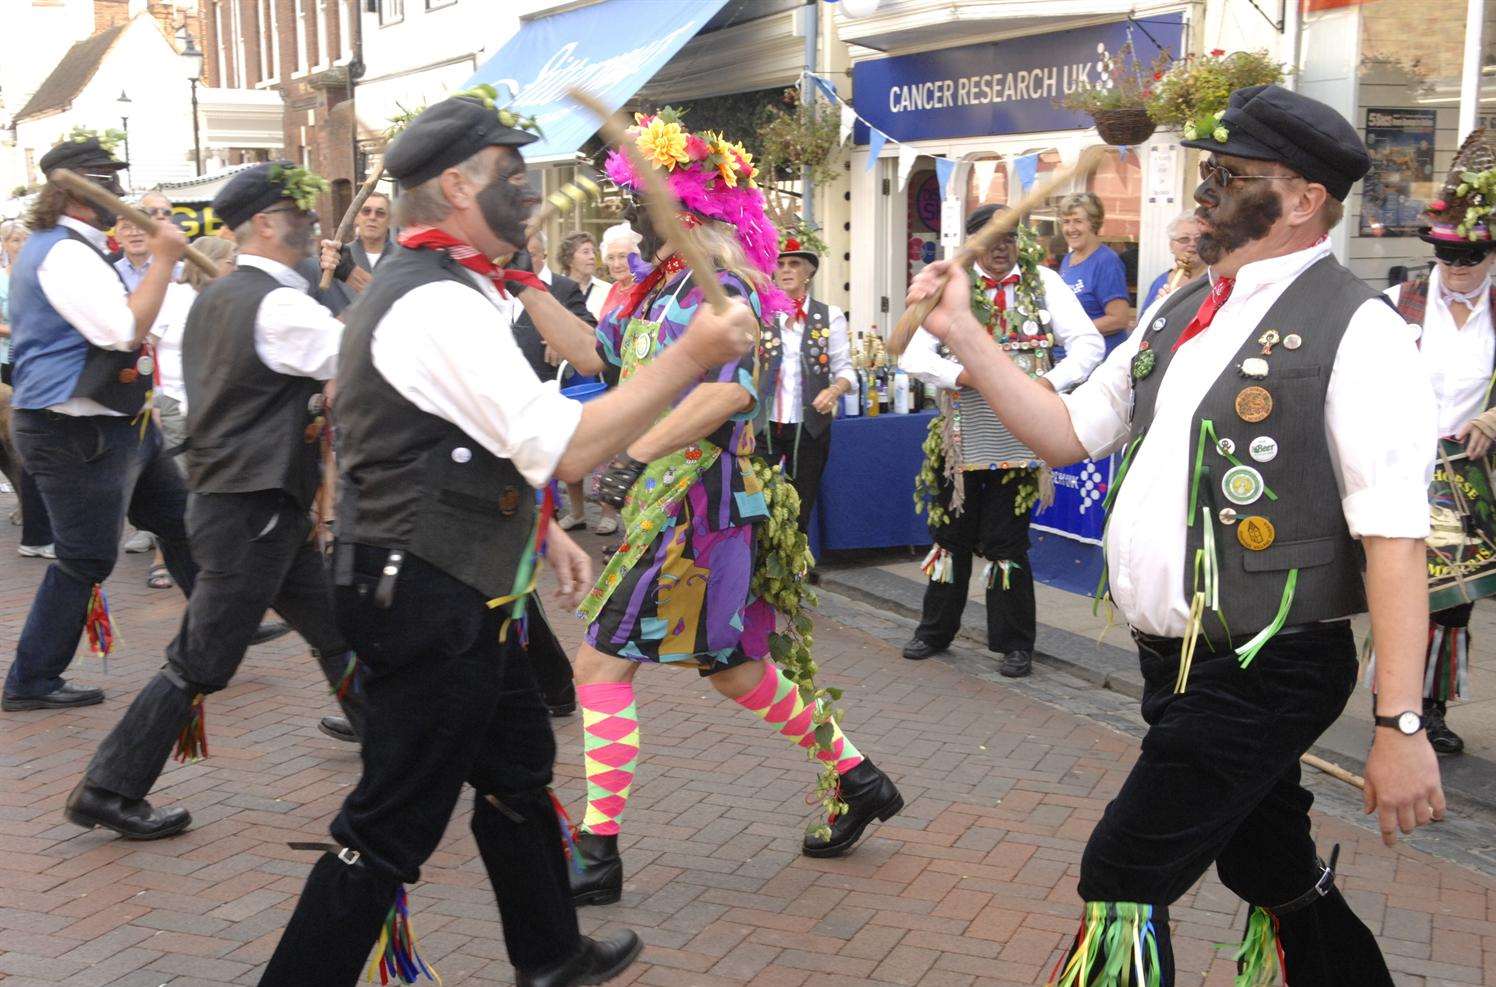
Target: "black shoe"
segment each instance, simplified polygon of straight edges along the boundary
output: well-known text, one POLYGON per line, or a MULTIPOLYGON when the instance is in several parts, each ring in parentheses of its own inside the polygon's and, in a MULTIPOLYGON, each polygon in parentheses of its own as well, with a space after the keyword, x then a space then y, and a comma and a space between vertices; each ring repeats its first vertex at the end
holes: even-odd
POLYGON ((580 871, 574 866, 569 870, 571 892, 574 905, 611 904, 621 899, 623 873, 617 835, 601 836, 580 830, 576 835, 576 853, 582 865, 580 871))
POLYGON ((1011 678, 1026 677, 1031 674, 1033 659, 1032 651, 1024 650, 1008 652, 1003 658, 999 668, 1000 675, 1011 678))
POLYGON ((572 715, 577 710, 577 702, 575 684, 568 682, 565 689, 553 694, 545 694, 543 698, 551 716, 557 718, 572 715))
POLYGON ((819 858, 839 856, 850 851, 866 829, 875 819, 885 821, 902 810, 904 804, 901 794, 890 778, 865 757, 862 762, 841 777, 841 800, 848 805, 848 811, 831 822, 829 837, 823 838, 807 832, 801 850, 807 856, 819 858))
POLYGON ((1448 726, 1445 720, 1447 705, 1440 702, 1424 702, 1424 714, 1425 731, 1430 744, 1438 755, 1454 755, 1462 753, 1465 747, 1463 739, 1453 732, 1448 726))
POLYGON ((191 823, 190 813, 184 809, 155 810, 146 799, 130 799, 91 785, 84 778, 73 790, 66 803, 65 817, 74 824, 89 829, 101 826, 132 840, 154 840, 172 836, 186 829, 191 823))
POLYGON ((254 646, 271 641, 290 633, 291 629, 289 625, 280 621, 268 621, 261 624, 249 640, 249 646, 254 646))
POLYGON ((320 732, 337 740, 356 744, 360 742, 360 738, 347 718, 340 716, 325 716, 320 719, 318 726, 320 732))
POLYGON ((818 571, 813 568, 808 575, 808 582, 812 585, 821 585, 821 577, 818 571))
POLYGON ((104 699, 104 693, 101 689, 80 687, 65 684, 52 692, 38 697, 15 697, 7 695, 0 699, 0 710, 9 711, 79 707, 100 704, 104 699))
POLYGON ((917 637, 906 644, 902 652, 903 658, 911 660, 924 660, 932 655, 945 650, 945 647, 938 647, 917 637))
POLYGON ((629 929, 609 939, 598 941, 582 935, 580 951, 569 959, 533 974, 516 971, 516 987, 566 987, 603 984, 621 974, 638 956, 642 949, 642 943, 637 934, 629 929))

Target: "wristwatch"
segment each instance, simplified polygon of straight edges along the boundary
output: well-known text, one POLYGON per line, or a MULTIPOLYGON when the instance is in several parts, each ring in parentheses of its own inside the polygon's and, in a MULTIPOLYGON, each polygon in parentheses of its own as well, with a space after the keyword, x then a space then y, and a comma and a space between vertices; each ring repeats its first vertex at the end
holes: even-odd
POLYGON ((1393 728, 1407 736, 1412 736, 1424 729, 1424 722, 1422 717, 1417 711, 1409 710, 1393 716, 1384 716, 1373 714, 1376 726, 1393 728))

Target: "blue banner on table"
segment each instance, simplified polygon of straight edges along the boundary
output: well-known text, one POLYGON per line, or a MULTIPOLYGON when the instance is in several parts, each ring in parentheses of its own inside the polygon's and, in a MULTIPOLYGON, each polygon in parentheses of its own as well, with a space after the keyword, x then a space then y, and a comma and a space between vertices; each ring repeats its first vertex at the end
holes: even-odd
MULTIPOLYGON (((1139 19, 1140 29, 1130 29, 1126 21, 988 43, 857 62, 853 67, 853 106, 863 121, 897 141, 1082 129, 1092 126, 1090 116, 1061 108, 1056 103, 1068 93, 1103 82, 1103 58, 1116 55, 1130 39, 1139 62, 1149 65, 1160 50, 1154 39, 1174 56, 1182 54, 1183 14, 1171 13, 1139 19)), ((859 144, 868 142, 868 127, 859 122, 854 136, 859 144)))
POLYGON ((1102 506, 1111 482, 1115 461, 1108 457, 1096 462, 1086 461, 1054 471, 1055 501, 1047 510, 1034 510, 1031 534, 1030 563, 1036 579, 1047 585, 1082 595, 1092 595, 1099 582, 1103 568, 1102 538, 1106 515, 1102 506))

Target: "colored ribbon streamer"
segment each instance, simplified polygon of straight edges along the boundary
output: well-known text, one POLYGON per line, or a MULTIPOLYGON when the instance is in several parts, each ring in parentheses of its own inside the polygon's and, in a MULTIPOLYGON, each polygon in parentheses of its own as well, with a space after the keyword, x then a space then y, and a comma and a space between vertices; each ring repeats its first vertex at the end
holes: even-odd
POLYGON ((416 938, 410 918, 408 899, 405 887, 401 885, 383 926, 367 975, 368 981, 373 982, 377 971, 379 984, 388 985, 393 980, 401 984, 412 985, 423 975, 441 985, 441 976, 419 956, 416 938))
POLYGON ((1259 652, 1283 627, 1293 602, 1298 574, 1298 568, 1290 569, 1282 594, 1279 609, 1273 621, 1245 644, 1236 650, 1240 665, 1245 670, 1259 652))

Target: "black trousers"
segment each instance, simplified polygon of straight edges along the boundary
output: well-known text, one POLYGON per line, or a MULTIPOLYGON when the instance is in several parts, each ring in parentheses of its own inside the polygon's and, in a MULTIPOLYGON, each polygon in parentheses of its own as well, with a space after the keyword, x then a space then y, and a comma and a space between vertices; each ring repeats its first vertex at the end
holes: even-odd
MULTIPOLYGON (((363 775, 330 828, 335 841, 359 854, 355 865, 326 853, 316 866, 261 983, 353 985, 400 885, 418 880, 421 866, 437 848, 466 782, 476 790, 472 829, 497 900, 508 954, 516 969, 530 973, 575 954, 580 936, 570 895, 562 832, 548 793, 556 749, 549 716, 517 639, 498 641, 504 613, 486 608, 486 597, 417 558, 407 555, 388 610, 373 601, 387 552, 381 548, 339 546, 354 553, 352 584, 335 590, 341 624, 365 667, 368 718, 362 751, 363 775)), ((420 891, 411 904, 419 931, 420 891)))
MULTIPOLYGON (((986 592, 988 647, 992 652, 1033 651, 1036 634, 1036 610, 1034 582, 1028 561, 1030 513, 1013 511, 1020 485, 1017 471, 979 470, 964 473, 964 508, 945 525, 929 527, 933 542, 951 553, 953 575, 951 583, 929 581, 925 591, 921 621, 914 636, 940 649, 948 645, 958 632, 967 600, 974 555, 994 563, 1009 561, 1007 588, 998 570, 986 592), (1010 472, 1015 478, 1004 482, 1010 472)), ((951 486, 942 481, 940 503, 950 504, 951 486)))
MULTIPOLYGON (((100 746, 86 772, 90 783, 130 798, 143 798, 155 783, 183 726, 188 722, 196 695, 221 691, 229 684, 268 608, 272 608, 308 642, 330 684, 336 686, 346 669, 349 649, 334 615, 331 583, 323 557, 308 540, 312 525, 306 511, 280 490, 246 494, 191 494, 187 509, 187 529, 193 555, 200 569, 177 635, 167 648, 165 666, 151 679, 100 746)), ((352 688, 341 703, 356 727, 362 723, 362 696, 352 688)))
POLYGON ((786 473, 800 498, 799 529, 808 534, 809 519, 818 499, 822 478, 829 455, 831 438, 830 426, 820 435, 815 436, 801 425, 770 422, 767 436, 761 436, 758 446, 771 464, 783 462, 786 473))
POLYGON ((538 595, 532 595, 528 602, 528 644, 525 651, 543 697, 549 706, 575 702, 574 672, 569 657, 554 634, 538 595))
MULTIPOLYGON (((1293 901, 1315 886, 1323 872, 1310 831, 1311 794, 1301 785, 1299 758, 1344 709, 1357 675, 1357 649, 1348 620, 1274 638, 1244 670, 1232 651, 1211 652, 1202 637, 1184 694, 1174 693, 1179 661, 1179 643, 1140 638, 1139 655, 1145 682, 1142 711, 1148 726, 1138 762, 1093 832, 1082 858, 1079 892, 1084 901, 1145 903, 1166 910, 1214 864, 1222 882, 1245 901, 1270 910, 1293 901)), ((1289 985, 1378 987, 1393 984, 1374 938, 1334 890, 1307 907, 1277 915, 1289 985)), ((1172 982, 1172 958, 1161 940, 1166 987, 1172 982)))

